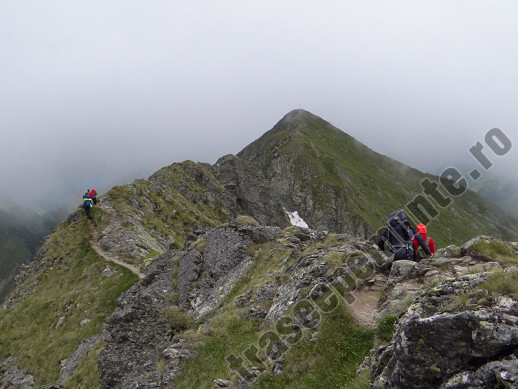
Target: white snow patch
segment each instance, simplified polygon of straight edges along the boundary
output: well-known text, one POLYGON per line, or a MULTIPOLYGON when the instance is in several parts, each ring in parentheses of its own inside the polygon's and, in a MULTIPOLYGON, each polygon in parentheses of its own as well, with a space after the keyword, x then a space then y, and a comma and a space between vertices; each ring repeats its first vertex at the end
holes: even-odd
POLYGON ((292 225, 295 226, 305 228, 309 228, 308 224, 299 216, 297 211, 291 212, 289 212, 285 209, 284 209, 288 216, 292 225))

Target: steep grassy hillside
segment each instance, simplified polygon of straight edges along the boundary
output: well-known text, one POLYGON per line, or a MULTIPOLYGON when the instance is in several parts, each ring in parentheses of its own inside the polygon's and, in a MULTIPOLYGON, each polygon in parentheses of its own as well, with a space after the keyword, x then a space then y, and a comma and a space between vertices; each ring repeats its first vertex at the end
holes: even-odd
MULTIPOLYGON (((46 240, 39 252, 39 256, 21 276, 21 281, 12 295, 0 310, 0 359, 14 356, 18 367, 33 375, 38 386, 54 382, 58 377, 60 369, 60 361, 69 356, 77 347, 80 341, 101 331, 101 326, 106 317, 115 309, 117 297, 139 278, 124 268, 117 268, 115 273, 110 276, 102 275, 108 264, 94 252, 89 243, 89 229, 85 218, 78 212, 57 227, 53 234, 46 240)), ((82 387, 96 387, 93 383, 82 387)), ((96 370, 95 361, 91 368, 96 370)), ((111 268, 117 267, 110 263, 111 268)), ((98 380, 98 374, 93 376, 98 380)))
POLYGON ((441 188, 439 193, 452 204, 441 206, 427 194, 421 184, 424 180, 439 183, 439 178, 419 171, 371 150, 324 120, 304 110, 296 110, 289 113, 268 132, 240 152, 238 156, 247 161, 259 171, 271 182, 272 190, 280 201, 298 211, 311 226, 367 236, 385 225, 386 215, 396 209, 402 208, 415 214, 414 222, 431 220, 428 224, 429 233, 441 245, 464 242, 473 235, 484 234, 499 236, 511 241, 518 238, 518 222, 492 204, 469 191, 458 197, 454 197, 441 188))
POLYGON ((194 230, 209 226, 216 226, 228 221, 233 215, 229 198, 225 188, 217 182, 209 165, 187 161, 162 168, 147 180, 138 180, 126 186, 116 186, 103 197, 94 211, 100 219, 98 227, 102 234, 101 245, 107 250, 133 264, 145 264, 167 250, 182 248, 190 233, 194 230))

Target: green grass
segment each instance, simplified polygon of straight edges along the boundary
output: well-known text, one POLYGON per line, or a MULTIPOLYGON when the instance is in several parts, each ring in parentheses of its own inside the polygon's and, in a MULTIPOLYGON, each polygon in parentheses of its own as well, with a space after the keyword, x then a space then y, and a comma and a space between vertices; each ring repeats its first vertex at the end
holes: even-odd
POLYGON ((283 373, 275 376, 265 372, 253 386, 253 388, 268 389, 288 389, 305 388, 309 389, 326 388, 347 388, 351 387, 368 388, 369 382, 367 374, 357 375, 356 371, 358 367, 373 346, 374 335, 372 331, 363 329, 357 326, 348 311, 342 301, 336 310, 328 314, 323 314, 321 324, 318 328, 318 340, 314 342, 309 341, 309 332, 301 341, 285 352, 285 363, 283 373))
POLYGON ((0 359, 12 356, 17 357, 17 365, 33 375, 38 385, 54 382, 58 378, 60 367, 59 362, 73 353, 80 341, 85 338, 100 332, 102 323, 116 308, 116 299, 138 279, 136 275, 122 267, 117 269, 121 276, 105 277, 101 275, 106 266, 105 261, 94 252, 89 243, 89 230, 85 219, 82 216, 80 222, 76 224, 65 222, 56 228, 55 232, 45 243, 43 248, 45 252, 43 270, 36 276, 19 287, 34 291, 12 310, 0 310, 0 359), (81 325, 81 321, 86 318, 92 320, 85 325, 81 325), (62 325, 58 327, 58 322, 61 317, 65 318, 62 325))
POLYGON ((236 221, 239 227, 247 225, 257 226, 259 224, 258 223, 253 217, 244 215, 239 215, 236 217, 236 221))
POLYGON ((471 291, 471 293, 467 292, 463 292, 455 296, 455 298, 443 309, 450 311, 462 311, 470 308, 470 301, 473 294, 471 291))
MULTIPOLYGON (((267 371, 262 372, 251 388, 308 388, 369 388, 369 377, 365 372, 358 377, 356 369, 373 346, 374 332, 357 327, 342 301, 338 308, 331 313, 323 315, 321 324, 318 328, 318 339, 315 343, 309 340, 314 331, 306 330, 301 340, 282 354, 285 358, 284 373, 275 377, 267 371)), ((239 376, 229 366, 225 358, 230 355, 243 359, 243 364, 248 370, 252 365, 243 353, 252 346, 257 347, 265 362, 264 351, 258 344, 258 339, 268 333, 271 329, 259 330, 258 322, 244 320, 239 314, 239 310, 228 306, 212 319, 207 330, 211 335, 209 339, 198 351, 195 357, 187 362, 183 367, 183 373, 175 382, 179 387, 188 388, 212 389, 214 380, 220 378, 239 382, 239 376)))
POLYGON ((165 308, 162 316, 159 320, 159 322, 164 322, 170 325, 172 331, 176 333, 177 332, 184 331, 194 326, 195 322, 186 312, 175 305, 172 305, 165 308))
POLYGON ((511 264, 518 264, 518 256, 514 252, 513 248, 509 245, 497 239, 493 239, 488 241, 480 241, 472 245, 469 249, 467 255, 477 256, 477 257, 481 256, 485 257, 498 259, 511 264))
POLYGON ((387 315, 382 317, 379 322, 377 326, 376 333, 377 337, 384 343, 391 341, 394 333, 394 324, 398 317, 391 315, 387 315))
POLYGON ((270 278, 266 275, 273 271, 282 270, 279 266, 282 261, 291 253, 291 250, 285 248, 282 244, 275 242, 269 242, 264 244, 251 244, 248 249, 248 254, 255 258, 251 268, 246 275, 241 278, 232 289, 225 299, 226 302, 229 302, 239 295, 253 288, 263 287, 270 278))
POLYGON ((110 214, 106 212, 101 208, 97 207, 96 207, 92 210, 91 214, 98 233, 101 234, 105 228, 110 224, 111 218, 110 214))
POLYGON ((346 262, 347 258, 347 254, 342 252, 332 251, 328 253, 322 258, 322 262, 330 263, 332 266, 328 271, 328 275, 332 274, 332 273, 337 267, 341 266, 346 262))
POLYGON ((511 297, 516 300, 518 300, 518 271, 515 270, 511 271, 506 271, 502 270, 500 271, 496 271, 490 275, 486 281, 480 286, 481 289, 486 290, 498 295, 506 296, 511 297))
POLYGON ((63 389, 91 389, 100 387, 99 373, 97 364, 99 360, 100 353, 104 347, 105 342, 101 340, 97 342, 96 347, 78 361, 78 365, 74 373, 66 379, 62 386, 63 389))
POLYGON ((226 363, 225 357, 234 353, 240 353, 257 340, 258 327, 257 323, 240 318, 236 311, 230 309, 223 312, 212 319, 208 329, 211 334, 210 338, 198 351, 195 357, 184 364, 182 375, 175 380, 175 384, 180 388, 214 389, 214 380, 219 378, 226 379, 232 379, 232 373, 227 362, 226 363))

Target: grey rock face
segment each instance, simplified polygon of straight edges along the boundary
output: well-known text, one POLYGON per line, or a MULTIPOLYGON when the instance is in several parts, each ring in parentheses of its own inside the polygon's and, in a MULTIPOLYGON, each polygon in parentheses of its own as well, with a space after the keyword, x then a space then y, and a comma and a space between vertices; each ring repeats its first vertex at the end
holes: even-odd
MULTIPOLYGON (((103 337, 107 343, 101 354, 99 365, 102 388, 122 388, 135 387, 158 388, 172 384, 175 378, 181 371, 182 362, 192 357, 190 346, 179 334, 178 321, 171 324, 167 320, 167 310, 174 306, 176 315, 182 309, 193 318, 198 318, 213 309, 247 271, 252 261, 246 252, 251 240, 249 230, 240 231, 236 228, 209 229, 203 233, 184 251, 170 251, 160 256, 148 267, 145 278, 120 296, 116 312, 105 321, 103 337)), ((254 227, 258 231, 268 227, 254 227)), ((274 232, 262 233, 266 236, 274 232)))
POLYGON ((418 266, 416 262, 408 260, 398 260, 393 262, 390 273, 388 283, 392 285, 395 285, 405 279, 411 278, 415 278, 418 274, 418 266))
MULTIPOLYGON (((371 374, 372 388, 414 388, 449 387, 467 387, 458 385, 460 377, 471 376, 472 382, 488 380, 492 373, 495 378, 492 364, 484 367, 488 362, 510 357, 518 345, 518 315, 517 303, 509 299, 492 308, 471 309, 459 312, 441 312, 441 308, 452 302, 455 297, 472 289, 487 279, 487 273, 462 276, 456 280, 449 280, 419 297, 399 320, 393 341, 378 350, 371 374)), ((511 370, 505 377, 513 374, 511 370)))
POLYGON ((200 238, 198 245, 194 244, 181 258, 179 267, 178 288, 181 297, 179 302, 194 318, 198 318, 215 307, 222 297, 228 293, 233 285, 247 272, 251 264, 251 259, 246 252, 250 240, 247 234, 242 233, 233 228, 220 228, 208 232, 200 238))
POLYGON ((468 371, 456 374, 440 387, 442 389, 457 389, 480 388, 507 388, 509 389, 518 387, 518 359, 512 359, 510 360, 506 360, 490 362, 484 365, 478 369, 472 372, 468 371))
POLYGON ((255 301, 257 302, 261 302, 267 300, 269 300, 273 298, 276 292, 276 288, 272 285, 265 285, 265 286, 261 288, 257 291, 255 301))
POLYGON ((118 307, 115 313, 106 320, 103 326, 103 337, 106 342, 106 346, 101 353, 98 366, 100 374, 101 388, 158 387, 162 384, 166 384, 179 371, 174 363, 166 365, 163 370, 159 372, 156 367, 160 358, 164 358, 163 350, 173 346, 175 334, 171 327, 163 318, 165 307, 169 305, 168 298, 176 290, 171 284, 172 275, 178 266, 171 252, 156 259, 148 269, 146 277, 127 291, 122 294, 118 301, 118 307))
POLYGON ((235 213, 253 216, 260 224, 265 225, 285 227, 289 225, 289 220, 283 209, 283 203, 281 199, 272 195, 272 186, 264 180, 260 173, 249 164, 243 160, 233 155, 228 155, 219 159, 215 166, 215 175, 219 182, 230 192, 235 213))
POLYGON ((23 389, 32 389, 35 384, 34 377, 16 366, 16 358, 10 357, 3 361, 0 365, 0 370, 2 374, 0 382, 2 385, 2 387, 19 387, 23 389))

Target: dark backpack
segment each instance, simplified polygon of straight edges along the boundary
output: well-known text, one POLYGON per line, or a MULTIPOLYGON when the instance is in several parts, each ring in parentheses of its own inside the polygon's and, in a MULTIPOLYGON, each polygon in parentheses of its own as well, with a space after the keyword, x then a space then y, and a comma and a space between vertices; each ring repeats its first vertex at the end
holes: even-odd
POLYGON ((85 210, 92 207, 92 199, 89 197, 83 196, 83 207, 85 210))
POLYGON ((395 253, 403 248, 406 248, 410 258, 413 256, 413 243, 414 233, 411 228, 407 219, 407 215, 405 211, 400 209, 389 214, 387 218, 387 237, 390 251, 395 253))

